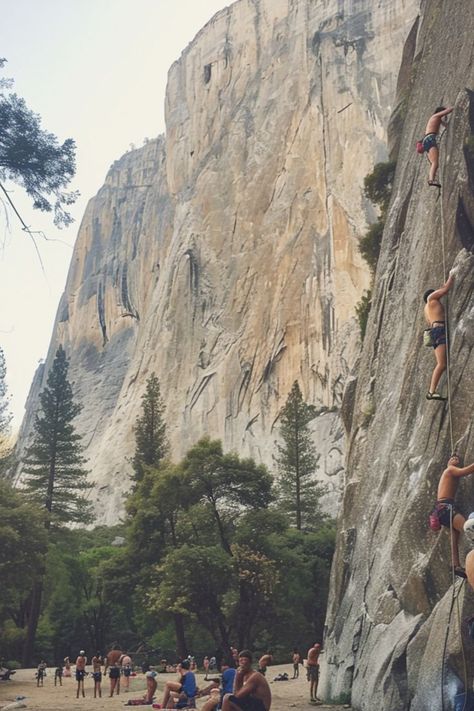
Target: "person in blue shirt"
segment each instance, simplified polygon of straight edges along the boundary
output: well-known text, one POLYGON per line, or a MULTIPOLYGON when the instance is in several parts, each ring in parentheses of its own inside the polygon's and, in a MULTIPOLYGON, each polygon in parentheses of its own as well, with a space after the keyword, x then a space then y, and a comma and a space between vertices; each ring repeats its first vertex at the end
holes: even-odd
POLYGON ((190 662, 186 659, 181 662, 178 666, 178 670, 181 674, 180 682, 166 682, 165 687, 165 691, 161 708, 174 708, 181 709, 190 706, 194 700, 197 692, 197 688, 195 674, 190 669, 190 662))
POLYGON ((221 666, 222 672, 220 687, 217 683, 211 685, 205 689, 203 689, 200 695, 203 696, 209 694, 210 698, 202 707, 199 711, 212 711, 221 707, 223 698, 225 694, 230 694, 233 692, 236 669, 234 668, 233 661, 226 659, 224 659, 221 666))

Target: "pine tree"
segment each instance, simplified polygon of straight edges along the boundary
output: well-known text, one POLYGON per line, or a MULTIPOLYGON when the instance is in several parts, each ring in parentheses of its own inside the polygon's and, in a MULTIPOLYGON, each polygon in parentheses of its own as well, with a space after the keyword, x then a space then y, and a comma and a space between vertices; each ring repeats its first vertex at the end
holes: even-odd
MULTIPOLYGON (((81 438, 76 432, 72 423, 83 407, 73 401, 72 388, 67 376, 69 364, 64 349, 59 345, 51 370, 48 375, 46 387, 39 396, 41 407, 35 418, 33 444, 26 450, 22 471, 26 474, 25 487, 27 494, 47 509, 47 516, 45 526, 48 531, 54 526, 65 522, 86 523, 92 520, 90 504, 83 494, 93 485, 87 481, 87 472, 84 468, 85 460, 82 454, 81 438)), ((28 624, 23 653, 23 666, 30 666, 41 606, 45 571, 44 567, 31 592, 29 602, 28 624)))
POLYGON ((163 418, 164 408, 161 396, 159 380, 153 372, 147 381, 145 393, 142 397, 142 413, 137 419, 135 429, 136 448, 133 463, 136 482, 141 481, 143 477, 143 465, 157 467, 168 451, 168 444, 166 436, 166 425, 163 418))
POLYGON ((298 530, 312 528, 325 517, 321 513, 319 499, 325 491, 325 487, 314 480, 314 474, 318 467, 319 456, 316 451, 308 424, 316 417, 316 408, 304 402, 300 388, 296 380, 281 412, 281 423, 280 432, 283 444, 277 444, 277 454, 275 458, 278 468, 279 475, 278 482, 278 498, 280 506, 292 519, 298 530))
POLYGON ((80 413, 82 406, 74 402, 72 388, 68 378, 69 363, 63 348, 59 346, 51 369, 48 375, 46 387, 39 396, 41 407, 35 418, 33 443, 26 451, 22 471, 27 474, 26 488, 33 498, 42 503, 49 513, 47 525, 65 523, 87 523, 91 521, 90 505, 84 494, 92 485, 87 479, 87 472, 84 467, 85 461, 82 452, 81 437, 75 431, 73 420, 80 413))

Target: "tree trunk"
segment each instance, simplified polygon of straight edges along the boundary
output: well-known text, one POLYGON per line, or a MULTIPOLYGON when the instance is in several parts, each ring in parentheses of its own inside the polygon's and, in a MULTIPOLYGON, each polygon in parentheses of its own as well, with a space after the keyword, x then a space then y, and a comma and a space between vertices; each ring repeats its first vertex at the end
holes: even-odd
POLYGON ((173 615, 174 621, 177 652, 180 659, 184 659, 187 657, 188 653, 185 637, 184 622, 183 616, 179 613, 176 613, 173 615))
POLYGON ((40 614, 43 588, 43 580, 35 582, 31 595, 31 600, 28 618, 27 634, 24 645, 23 652, 22 667, 27 668, 32 666, 32 659, 37 627, 40 614))

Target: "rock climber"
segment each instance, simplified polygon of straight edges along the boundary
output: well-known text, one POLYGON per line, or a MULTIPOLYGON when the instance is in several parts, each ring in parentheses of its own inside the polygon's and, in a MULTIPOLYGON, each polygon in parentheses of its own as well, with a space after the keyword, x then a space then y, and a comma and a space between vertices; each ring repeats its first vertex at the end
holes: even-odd
POLYGON ((422 143, 424 152, 426 152, 431 165, 430 166, 428 185, 440 188, 441 184, 436 179, 436 175, 439 163, 439 150, 437 140, 438 133, 441 125, 447 126, 447 120, 444 118, 453 111, 452 107, 446 108, 440 105, 430 117, 427 123, 424 137, 422 143))
POLYGON ((425 318, 429 326, 430 344, 433 348, 436 361, 435 367, 433 371, 428 392, 425 397, 429 400, 447 400, 437 392, 437 387, 440 379, 443 373, 446 369, 447 360, 446 347, 446 332, 445 311, 440 299, 445 296, 454 283, 454 278, 456 271, 452 269, 447 280, 443 286, 436 290, 432 289, 428 289, 423 295, 423 299, 425 303, 424 312, 425 318))
POLYGON ((460 467, 461 461, 458 453, 453 453, 449 460, 446 468, 441 475, 438 486, 437 495, 437 499, 432 515, 437 516, 440 525, 452 530, 451 541, 451 548, 452 562, 455 574, 460 577, 466 578, 466 573, 464 569, 460 564, 459 553, 459 535, 463 528, 466 520, 463 514, 459 512, 455 504, 455 498, 459 483, 460 478, 474 473, 474 464, 464 467, 460 467))

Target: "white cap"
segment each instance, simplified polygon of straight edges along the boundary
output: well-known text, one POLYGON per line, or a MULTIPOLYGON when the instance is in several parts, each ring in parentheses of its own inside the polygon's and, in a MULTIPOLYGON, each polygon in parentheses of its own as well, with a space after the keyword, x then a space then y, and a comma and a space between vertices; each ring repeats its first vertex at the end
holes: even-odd
POLYGON ((85 653, 84 649, 83 651, 82 649, 79 654, 82 655, 86 654, 85 653))

